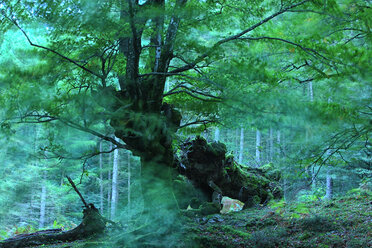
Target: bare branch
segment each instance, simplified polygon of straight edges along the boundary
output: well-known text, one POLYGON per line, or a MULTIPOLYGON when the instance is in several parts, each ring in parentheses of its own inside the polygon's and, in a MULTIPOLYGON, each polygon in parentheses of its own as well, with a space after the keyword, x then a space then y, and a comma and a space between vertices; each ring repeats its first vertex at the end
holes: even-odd
POLYGON ((125 145, 117 141, 113 138, 108 136, 106 136, 93 130, 86 127, 84 127, 76 123, 74 123, 71 121, 65 119, 57 118, 60 121, 68 126, 72 127, 79 130, 89 133, 102 139, 110 142, 119 147, 119 148, 128 149, 127 145, 125 145))
POLYGON ((44 151, 48 151, 48 153, 51 153, 55 155, 56 156, 48 156, 48 159, 53 159, 57 158, 61 160, 82 160, 82 159, 86 160, 92 158, 101 154, 108 154, 116 150, 117 149, 119 149, 120 148, 116 146, 111 149, 112 150, 104 151, 98 151, 80 156, 78 157, 71 157, 59 154, 54 151, 50 150, 47 149, 47 147, 42 149, 44 151))
POLYGON ((190 92, 185 90, 181 90, 179 91, 175 91, 168 93, 167 93, 162 96, 168 96, 176 94, 184 93, 196 99, 207 102, 221 102, 221 100, 206 99, 193 94, 193 93, 190 92))
POLYGON ((139 77, 145 77, 157 75, 166 76, 166 77, 171 76, 180 76, 189 77, 188 75, 179 73, 175 73, 159 72, 149 72, 151 73, 147 73, 139 75, 139 77))
POLYGON ((310 66, 309 65, 307 60, 305 60, 305 63, 301 65, 297 66, 293 63, 291 63, 291 64, 284 67, 283 70, 283 71, 287 71, 289 72, 294 70, 298 70, 306 66, 310 66))
POLYGON ((310 82, 314 80, 314 78, 310 78, 302 80, 297 78, 293 78, 296 80, 301 84, 310 82))
POLYGON ((308 54, 315 58, 317 58, 317 56, 325 60, 329 61, 331 60, 320 54, 320 53, 313 49, 305 47, 297 43, 280 38, 263 36, 264 37, 242 37, 237 39, 242 40, 274 40, 279 41, 290 44, 299 48, 304 51, 308 54))
POLYGON ((323 165, 325 165, 330 158, 335 154, 340 154, 340 151, 349 149, 359 138, 371 131, 371 128, 362 128, 359 130, 354 127, 335 134, 331 139, 330 143, 316 158, 310 166, 312 166, 314 171, 315 166, 318 165, 317 170, 309 185, 313 182, 319 173, 323 165), (327 156, 324 158, 325 154, 327 156))
POLYGON ((193 93, 195 93, 204 96, 219 100, 222 100, 222 98, 217 96, 215 96, 211 94, 205 93, 191 88, 181 84, 180 84, 168 92, 163 95, 164 97, 167 96, 174 94, 181 93, 185 93, 185 91, 173 91, 177 88, 183 88, 193 93))
POLYGON ((112 143, 118 147, 119 148, 128 149, 127 145, 121 143, 117 141, 113 138, 102 134, 89 128, 73 122, 70 120, 63 118, 55 116, 51 116, 47 114, 37 114, 31 113, 33 114, 27 114, 19 118, 22 120, 16 123, 39 123, 55 121, 59 121, 68 126, 79 130, 85 132, 89 133, 102 139, 112 143), (28 118, 34 118, 35 120, 36 121, 30 120, 23 120, 28 118))
POLYGON ((79 196, 83 203, 86 208, 89 208, 88 205, 83 197, 77 188, 72 179, 68 176, 66 176, 66 177, 75 191, 79 196))
POLYGON ((185 124, 180 126, 179 129, 187 127, 187 126, 201 124, 206 125, 210 123, 215 123, 218 121, 212 120, 198 120, 193 122, 187 123, 185 124))

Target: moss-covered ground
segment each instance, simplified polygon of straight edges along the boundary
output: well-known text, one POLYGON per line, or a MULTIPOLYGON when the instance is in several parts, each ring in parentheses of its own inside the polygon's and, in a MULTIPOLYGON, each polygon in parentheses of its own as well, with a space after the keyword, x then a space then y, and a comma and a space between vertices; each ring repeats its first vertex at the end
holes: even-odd
POLYGON ((193 237, 198 243, 199 247, 255 247, 259 248, 280 247, 335 247, 339 248, 344 247, 372 247, 372 196, 370 192, 359 192, 329 201, 315 201, 287 204, 284 201, 274 202, 265 207, 258 207, 244 210, 239 212, 223 215, 213 215, 194 219, 193 228, 193 237))
MULTIPOLYGON (((230 247, 257 247, 261 248, 272 247, 315 247, 319 248, 332 247, 340 248, 344 247, 357 248, 372 247, 372 192, 358 191, 331 201, 320 200, 288 204, 283 201, 273 202, 266 206, 258 206, 238 212, 226 214, 217 214, 205 216, 197 214, 187 214, 186 221, 186 232, 179 243, 179 247, 203 247, 207 248, 230 247)), ((46 245, 38 247, 55 248, 110 247, 120 247, 112 241, 111 245, 107 243, 107 236, 100 240, 80 241, 55 245, 46 245)))

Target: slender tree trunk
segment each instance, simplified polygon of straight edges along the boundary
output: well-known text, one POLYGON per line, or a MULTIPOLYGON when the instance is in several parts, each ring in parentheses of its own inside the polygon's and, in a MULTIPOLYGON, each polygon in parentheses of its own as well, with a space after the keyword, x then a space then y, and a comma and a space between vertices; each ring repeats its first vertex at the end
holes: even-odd
POLYGON ((103 184, 103 167, 102 150, 102 141, 100 141, 99 146, 99 153, 100 151, 99 159, 100 177, 100 213, 103 214, 104 208, 104 201, 103 184))
POLYGON ((260 166, 261 164, 260 152, 261 146, 260 148, 261 144, 261 133, 257 128, 256 135, 256 158, 257 166, 260 166))
POLYGON ((313 102, 314 98, 313 90, 313 86, 312 82, 309 82, 309 93, 310 101, 313 102))
MULTIPOLYGON (((112 177, 112 187, 111 206, 111 218, 113 219, 115 218, 117 202, 118 190, 118 171, 119 155, 119 151, 117 148, 114 152, 113 164, 112 177)), ((118 138, 115 137, 115 140, 119 142, 118 138)))
POLYGON ((65 175, 65 171, 63 169, 61 173, 60 186, 63 186, 64 182, 65 175))
POLYGON ((288 180, 284 174, 283 181, 283 186, 282 184, 283 193, 283 197, 285 201, 288 201, 287 192, 288 191, 287 188, 287 182, 288 180))
POLYGON ((239 161, 238 159, 239 164, 242 164, 243 160, 244 146, 244 128, 241 128, 240 137, 240 144, 239 157, 239 161))
POLYGON ((109 170, 108 173, 108 179, 107 196, 107 215, 109 219, 111 219, 110 215, 111 207, 111 192, 112 188, 111 179, 112 181, 111 174, 111 170, 109 170))
MULTIPOLYGON (((111 169, 109 166, 108 170, 107 179, 107 215, 109 219, 111 219, 110 215, 111 207, 111 200, 112 184, 111 169)), ((112 159, 112 153, 109 154, 109 159, 108 164, 111 165, 112 159)), ((112 150, 113 146, 112 142, 111 144, 110 142, 110 151, 112 150)))
MULTIPOLYGON (((312 181, 311 187, 313 192, 316 190, 316 171, 314 166, 312 169, 311 175, 312 181)), ((313 86, 312 82, 310 80, 309 85, 309 94, 310 102, 312 102, 314 101, 313 86)), ((308 139, 312 137, 311 132, 309 135, 309 131, 306 127, 306 143, 308 143, 308 139)))
POLYGON ((217 142, 219 141, 220 137, 220 129, 217 127, 215 130, 214 140, 217 142))
MULTIPOLYGON (((306 173, 311 177, 311 189, 314 193, 316 190, 316 169, 314 165, 312 168, 307 167, 306 169, 306 173)), ((309 132, 307 128, 306 127, 305 134, 305 143, 308 147, 309 143, 309 132)))
POLYGON ((273 160, 274 147, 273 136, 273 128, 270 127, 269 134, 269 162, 272 162, 273 160))
POLYGON ((43 174, 42 185, 41 189, 40 206, 40 212, 39 225, 39 229, 40 229, 44 228, 45 224, 46 208, 46 193, 47 195, 46 188, 46 171, 44 171, 43 174))
POLYGON ((129 151, 128 152, 128 164, 127 171, 128 169, 127 175, 128 173, 127 186, 128 184, 127 188, 128 190, 127 189, 128 205, 128 219, 130 215, 131 203, 131 160, 130 162, 131 158, 131 155, 129 151))
POLYGON ((316 168, 314 167, 311 172, 311 177, 312 181, 311 188, 314 193, 316 190, 316 168))
MULTIPOLYGON (((38 147, 38 138, 39 130, 38 125, 34 125, 34 143, 33 145, 34 151, 33 151, 36 156, 37 153, 38 147)), ((33 164, 34 164, 35 167, 38 167, 38 164, 40 164, 40 160, 39 159, 35 159, 33 164)), ((33 193, 34 191, 31 192, 30 207, 31 207, 32 207, 33 197, 33 193)), ((43 188, 44 184, 43 179, 45 178, 42 178, 42 182, 41 197, 43 194, 43 188)), ((39 218, 39 224, 40 226, 41 213, 38 214, 40 215, 36 215, 35 218, 36 220, 38 216, 39 218)), ((41 211, 41 202, 43 201, 40 201, 40 213, 41 211)), ((31 210, 30 212, 32 212, 31 210)), ((45 211, 44 212, 45 214, 45 211)))
POLYGON ((277 154, 277 159, 279 159, 281 154, 281 133, 279 129, 277 132, 277 152, 276 156, 277 154))
MULTIPOLYGON (((326 179, 326 198, 328 199, 332 199, 333 197, 333 179, 329 169, 327 170, 326 179)), ((328 103, 329 105, 332 101, 331 97, 329 97, 328 99, 328 103)), ((330 150, 327 151, 327 156, 330 156, 330 150)))
POLYGON ((327 171, 326 180, 326 196, 324 196, 328 199, 332 199, 333 197, 333 180, 332 176, 329 171, 327 171))

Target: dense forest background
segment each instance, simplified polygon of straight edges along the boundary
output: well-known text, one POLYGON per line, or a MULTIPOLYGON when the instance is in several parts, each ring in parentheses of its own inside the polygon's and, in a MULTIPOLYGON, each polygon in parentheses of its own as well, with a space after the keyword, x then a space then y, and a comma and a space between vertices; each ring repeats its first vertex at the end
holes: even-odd
MULTIPOLYGON (((238 1, 149 0, 145 1, 68 1, 0 1, 0 176, 0 238, 5 239, 15 234, 50 228, 74 228, 81 222, 82 204, 65 177, 71 177, 87 201, 93 203, 106 218, 122 224, 125 230, 136 230, 146 208, 165 202, 164 186, 157 181, 172 162, 173 156, 179 154, 182 142, 200 135, 210 142, 225 143, 229 153, 241 167, 269 168, 281 173, 280 182, 285 202, 327 201, 357 190, 371 190, 371 63, 371 7, 369 1, 354 0, 326 1, 238 1), (147 200, 159 195, 160 200, 147 200), (142 180, 151 174, 153 178, 142 180)), ((153 230, 165 224, 161 221, 173 217, 164 217, 152 225, 153 230)))

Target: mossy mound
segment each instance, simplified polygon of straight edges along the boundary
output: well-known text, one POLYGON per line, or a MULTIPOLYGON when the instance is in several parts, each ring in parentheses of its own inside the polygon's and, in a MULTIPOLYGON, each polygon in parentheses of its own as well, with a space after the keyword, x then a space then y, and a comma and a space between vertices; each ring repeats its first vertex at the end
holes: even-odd
POLYGON ((243 201, 248 207, 267 202, 271 199, 282 197, 282 191, 278 184, 280 176, 276 175, 276 177, 270 176, 271 170, 265 167, 264 169, 256 168, 244 167, 235 162, 233 156, 226 156, 227 149, 223 143, 217 142, 209 143, 203 138, 199 136, 192 140, 188 140, 181 145, 181 153, 176 165, 179 172, 190 180, 195 187, 200 189, 206 195, 208 200, 215 200, 215 195, 226 196, 243 201))

